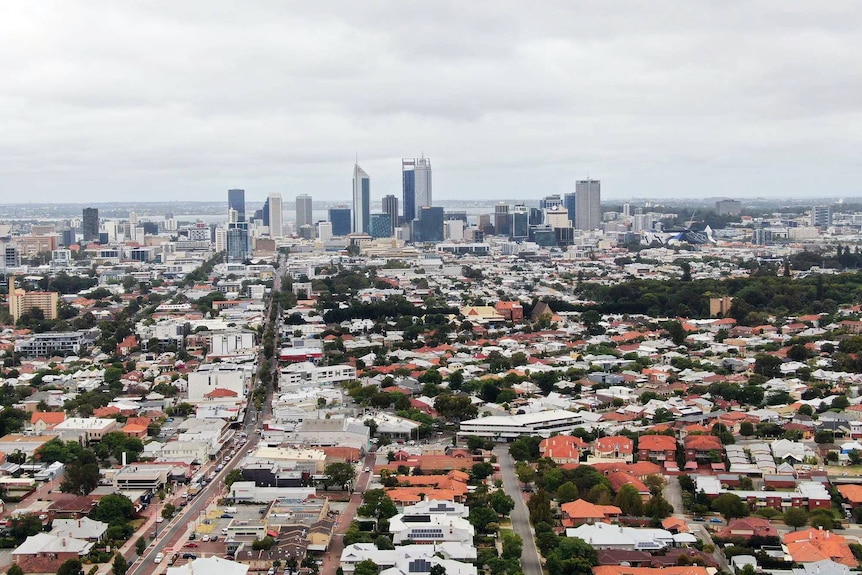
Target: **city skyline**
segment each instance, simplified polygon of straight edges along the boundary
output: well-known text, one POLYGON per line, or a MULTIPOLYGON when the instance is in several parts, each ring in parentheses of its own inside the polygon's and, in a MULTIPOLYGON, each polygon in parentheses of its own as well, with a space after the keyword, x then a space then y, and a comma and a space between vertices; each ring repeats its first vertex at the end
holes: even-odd
POLYGON ((184 4, 111 5, 108 20, 99 4, 67 2, 53 7, 48 18, 38 4, 11 5, 0 27, 26 58, 7 58, 1 122, 4 129, 5 160, 0 163, 0 202, 17 199, 105 201, 120 197, 205 199, 235 182, 255 190, 336 200, 344 198, 344 165, 357 151, 380 196, 401 191, 400 158, 425 155, 435 158, 434 199, 520 197, 526 188, 544 194, 571 192, 573 179, 596 175, 605 181, 605 198, 728 196, 800 197, 816 190, 835 195, 859 195, 859 87, 851 73, 862 9, 851 3, 833 2, 828 10, 803 10, 777 3, 753 2, 729 12, 723 6, 674 2, 661 9, 636 3, 538 6, 526 14, 517 3, 470 6, 445 2, 433 6, 403 5, 284 6, 266 1, 252 8, 229 3, 217 8, 193 0, 184 4), (422 39, 393 24, 421 20, 422 39), (204 56, 213 66, 191 66, 204 56), (420 98, 411 87, 423 86, 420 98))

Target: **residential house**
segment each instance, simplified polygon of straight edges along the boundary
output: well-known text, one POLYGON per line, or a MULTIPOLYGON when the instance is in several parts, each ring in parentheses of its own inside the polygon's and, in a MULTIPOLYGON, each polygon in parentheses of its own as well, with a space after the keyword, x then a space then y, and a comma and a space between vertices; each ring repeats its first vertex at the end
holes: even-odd
POLYGON ((564 527, 573 527, 583 524, 591 524, 601 522, 609 522, 617 519, 622 513, 619 507, 608 505, 597 505, 583 499, 579 499, 574 501, 561 505, 561 510, 563 514, 562 523, 564 527))
POLYGON ((597 439, 594 443, 593 448, 594 456, 600 459, 611 459, 622 460, 629 462, 633 462, 634 442, 630 439, 623 436, 608 436, 597 439))
POLYGON ((48 533, 40 533, 29 537, 12 552, 12 560, 26 573, 56 573, 64 562, 73 559, 80 559, 89 553, 93 547, 93 542, 67 537, 58 536, 48 533))
POLYGON ((663 435, 643 435, 639 437, 638 446, 638 456, 639 460, 663 461, 675 461, 677 445, 676 440, 673 436, 663 435))
POLYGON ((539 445, 539 451, 542 457, 550 458, 557 464, 579 463, 582 453, 586 452, 590 446, 580 438, 566 435, 558 435, 542 440, 539 445))
POLYGON ((695 461, 702 462, 708 462, 712 460, 713 453, 721 454, 723 449, 721 442, 718 437, 711 435, 689 435, 684 440, 684 445, 686 461, 691 462, 695 461))

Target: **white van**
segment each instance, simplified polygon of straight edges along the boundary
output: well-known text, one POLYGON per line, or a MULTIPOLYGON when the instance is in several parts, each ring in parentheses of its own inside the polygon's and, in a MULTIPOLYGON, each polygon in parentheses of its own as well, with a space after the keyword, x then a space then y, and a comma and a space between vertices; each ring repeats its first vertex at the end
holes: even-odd
POLYGON ((164 554, 160 552, 156 554, 156 555, 154 558, 154 563, 161 563, 164 558, 164 554))
POLYGON ((233 514, 237 513, 237 508, 235 507, 225 507, 224 512, 227 513, 233 514))

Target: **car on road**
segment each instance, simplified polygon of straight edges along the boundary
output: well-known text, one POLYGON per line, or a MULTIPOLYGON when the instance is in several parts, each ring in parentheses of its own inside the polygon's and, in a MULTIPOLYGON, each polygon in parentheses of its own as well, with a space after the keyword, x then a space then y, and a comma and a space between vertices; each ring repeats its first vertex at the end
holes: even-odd
POLYGON ((371 471, 370 468, 371 467, 365 467, 364 472, 366 472, 366 473, 371 471))
POLYGON ((156 563, 161 563, 164 558, 164 554, 160 552, 158 553, 157 553, 153 560, 155 564, 156 563))
POLYGON ((722 523, 722 519, 715 517, 713 517, 709 519, 710 524, 711 523, 722 523))
POLYGON ((189 542, 185 544, 182 546, 185 548, 198 548, 199 546, 199 544, 193 542, 189 542))
POLYGON ((701 522, 706 520, 701 516, 695 516, 694 518, 693 516, 693 521, 699 521, 701 522))

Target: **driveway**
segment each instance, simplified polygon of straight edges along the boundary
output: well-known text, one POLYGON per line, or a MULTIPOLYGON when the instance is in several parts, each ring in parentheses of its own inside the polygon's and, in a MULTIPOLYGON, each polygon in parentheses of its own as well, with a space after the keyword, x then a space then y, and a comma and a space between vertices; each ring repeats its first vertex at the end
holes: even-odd
POLYGON ((514 463, 508 451, 508 445, 499 445, 494 448, 494 452, 497 457, 501 472, 504 491, 511 496, 516 504, 510 516, 514 532, 522 538, 523 542, 521 565, 524 575, 542 575, 541 561, 535 543, 534 533, 529 521, 529 515, 528 510, 520 491, 520 485, 515 472, 514 463))

